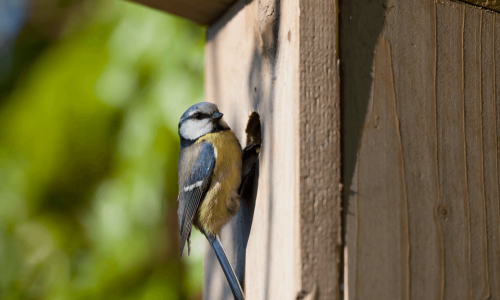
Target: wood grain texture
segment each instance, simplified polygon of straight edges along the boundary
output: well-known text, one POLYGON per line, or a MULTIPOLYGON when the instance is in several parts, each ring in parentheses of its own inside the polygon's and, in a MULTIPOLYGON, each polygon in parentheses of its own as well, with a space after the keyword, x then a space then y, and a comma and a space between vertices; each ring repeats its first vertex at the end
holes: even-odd
POLYGON ((500 227, 498 159, 499 117, 498 89, 500 73, 499 54, 499 14, 453 1, 404 0, 356 1, 341 1, 341 67, 343 110, 343 163, 345 222, 345 271, 346 299, 499 299, 499 231, 500 227), (396 128, 374 138, 374 110, 385 101, 395 103, 395 115, 385 112, 378 114, 377 124, 390 124, 397 120, 396 128), (390 75, 380 75, 380 43, 373 40, 386 40, 390 51, 390 75), (406 230, 395 230, 396 226, 381 227, 399 221, 408 226, 406 230), (399 136, 401 147, 400 153, 390 150, 399 136), (408 246, 408 262, 403 261, 401 250, 408 246), (378 86, 386 88, 385 94, 376 91, 378 86), (407 295, 395 294, 407 287, 407 295), (402 209, 401 199, 405 199, 407 210, 402 209), (394 189, 404 194, 392 193, 394 189))
POLYGON ((495 96, 495 69, 500 69, 495 61, 494 46, 494 21, 496 14, 488 12, 482 12, 482 19, 481 42, 481 85, 483 148, 483 166, 484 190, 486 202, 487 237, 488 247, 488 258, 490 289, 490 295, 491 299, 500 298, 500 260, 499 235, 500 223, 498 179, 497 159, 497 120, 498 116, 496 111, 495 96))
POLYGON ((481 80, 481 58, 481 39, 482 11, 466 5, 464 13, 464 32, 463 37, 464 47, 463 51, 464 81, 465 137, 466 148, 467 186, 469 211, 470 241, 470 276, 472 289, 472 299, 486 299, 489 293, 488 260, 487 242, 486 211, 483 184, 483 168, 482 125, 481 80))
MULTIPOLYGON (((500 187, 500 175, 498 174, 498 170, 500 170, 500 148, 498 142, 500 139, 500 120, 498 119, 498 115, 500 112, 500 17, 497 13, 494 16, 494 27, 493 31, 494 39, 493 51, 494 59, 495 72, 494 93, 496 108, 497 117, 496 120, 496 129, 497 155, 497 187, 500 187)), ((500 201, 497 201, 497 205, 500 205, 500 201)), ((495 273, 498 274, 498 266, 495 273)), ((499 259, 497 255, 497 263, 499 259)), ((498 210, 500 211, 500 207, 498 210)))
POLYGON ((465 2, 470 4, 475 5, 493 10, 499 12, 500 12, 500 0, 459 0, 457 1, 465 2))
MULTIPOLYGON (((341 244, 340 232, 339 108, 336 42, 336 7, 334 1, 316 1, 314 7, 300 1, 255 0, 251 1, 240 0, 207 30, 205 81, 205 100, 217 104, 244 146, 244 132, 250 112, 259 112, 262 129, 262 141, 257 192, 254 204, 253 220, 245 222, 246 213, 240 210, 234 220, 222 230, 222 241, 237 274, 243 280, 247 299, 340 299, 339 267, 341 244), (247 244, 239 241, 250 226, 247 244)), ((204 299, 232 299, 226 280, 208 244, 205 253, 204 299)))
POLYGON ((189 19, 201 25, 210 25, 227 10, 236 0, 129 0, 139 3, 176 15, 189 19))
POLYGON ((341 241, 340 192, 340 118, 339 83, 337 67, 337 14, 337 1, 312 0, 301 0, 300 5, 300 99, 299 108, 300 160, 300 240, 302 275, 302 290, 309 293, 316 285, 319 295, 316 299, 340 299, 340 278, 339 265, 341 257, 341 241))
POLYGON ((463 64, 461 63, 463 54, 463 6, 452 3, 438 3, 436 5, 437 21, 436 94, 437 114, 437 147, 439 194, 436 210, 442 247, 444 282, 443 299, 457 299, 471 294, 470 279, 469 250, 468 202, 466 184, 464 117, 463 86, 463 64))
POLYGON ((409 287, 409 255, 407 207, 403 169, 404 169, 399 127, 396 111, 390 48, 389 43, 384 37, 380 37, 375 49, 373 95, 368 111, 363 129, 361 144, 359 149, 357 171, 356 175, 358 184, 355 198, 358 203, 357 218, 357 227, 359 234, 357 238, 358 249, 356 268, 356 281, 359 299, 408 299, 409 287), (371 233, 378 232, 377 236, 371 233))
MULTIPOLYGON (((359 266, 352 266, 352 260, 359 256, 361 247, 369 249, 376 246, 372 244, 355 244, 361 229, 356 226, 356 211, 362 209, 356 199, 358 187, 368 183, 349 181, 358 165, 358 160, 346 161, 348 153, 358 153, 357 146, 363 144, 359 123, 363 124, 368 105, 372 97, 371 87, 373 83, 371 74, 374 62, 375 42, 372 37, 378 37, 382 34, 390 43, 397 116, 401 138, 406 197, 408 205, 409 275, 409 297, 401 299, 438 299, 442 293, 441 272, 442 259, 438 227, 435 212, 436 203, 438 199, 436 129, 435 78, 435 4, 431 1, 372 1, 366 9, 361 2, 345 1, 339 6, 343 8, 341 28, 341 44, 349 47, 341 47, 343 95, 344 105, 343 113, 344 141, 344 150, 343 154, 345 191, 346 225, 347 285, 348 299, 364 299, 361 295, 364 284, 356 283, 359 275, 352 273, 359 266)), ((386 272, 375 279, 381 286, 388 286, 392 283, 385 280, 386 272)), ((368 228, 364 235, 372 235, 375 242, 382 233, 373 231, 368 228)), ((390 256, 399 259, 398 249, 387 249, 390 256)), ((374 216, 385 215, 381 207, 371 212, 374 216)), ((371 192, 367 191, 363 196, 370 197, 371 192)))
POLYGON ((417 1, 388 1, 387 6, 387 26, 383 31, 391 46, 397 109, 402 141, 405 180, 407 195, 410 250, 410 286, 409 299, 440 299, 443 294, 444 283, 443 262, 443 243, 436 211, 439 198, 437 130, 436 75, 436 46, 437 42, 436 5, 433 1, 421 0, 417 1))

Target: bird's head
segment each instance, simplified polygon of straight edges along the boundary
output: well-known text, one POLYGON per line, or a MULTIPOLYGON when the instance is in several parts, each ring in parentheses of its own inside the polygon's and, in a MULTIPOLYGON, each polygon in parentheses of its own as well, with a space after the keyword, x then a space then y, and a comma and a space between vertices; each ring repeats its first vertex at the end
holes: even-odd
POLYGON ((207 134, 230 129, 226 122, 222 118, 223 114, 220 113, 216 105, 208 102, 202 102, 193 105, 187 109, 181 117, 178 127, 178 132, 181 140, 194 141, 207 134))

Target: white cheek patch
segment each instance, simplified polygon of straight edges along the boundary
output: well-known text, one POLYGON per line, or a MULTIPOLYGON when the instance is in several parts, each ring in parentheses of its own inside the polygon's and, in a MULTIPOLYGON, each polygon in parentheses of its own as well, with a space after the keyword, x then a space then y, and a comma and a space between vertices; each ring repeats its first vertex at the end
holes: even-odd
POLYGON ((199 181, 191 185, 187 186, 184 187, 184 192, 187 192, 193 190, 195 188, 200 187, 203 183, 203 181, 199 181))
POLYGON ((180 134, 186 139, 191 140, 195 140, 200 137, 212 131, 213 127, 212 123, 208 120, 186 120, 181 126, 180 130, 180 134))

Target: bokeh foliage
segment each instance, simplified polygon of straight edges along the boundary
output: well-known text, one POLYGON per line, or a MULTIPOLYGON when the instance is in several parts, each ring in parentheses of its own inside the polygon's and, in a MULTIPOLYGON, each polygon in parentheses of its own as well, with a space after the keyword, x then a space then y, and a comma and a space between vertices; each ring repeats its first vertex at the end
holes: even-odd
POLYGON ((60 24, 61 34, 26 44, 36 26, 26 26, 8 50, 3 49, 2 60, 11 59, 10 69, 2 68, 0 102, 0 299, 191 299, 200 297, 202 278, 202 239, 199 235, 194 238, 192 256, 179 260, 176 211, 178 138, 176 130, 179 117, 188 106, 203 99, 203 65, 204 29, 187 21, 128 2, 101 0, 81 4, 60 24))

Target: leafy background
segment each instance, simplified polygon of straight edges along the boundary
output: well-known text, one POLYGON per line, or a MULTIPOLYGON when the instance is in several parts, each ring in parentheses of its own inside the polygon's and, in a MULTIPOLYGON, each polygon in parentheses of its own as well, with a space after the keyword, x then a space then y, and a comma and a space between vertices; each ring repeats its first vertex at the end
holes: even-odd
POLYGON ((182 112, 190 105, 203 100, 204 28, 181 19, 130 2, 102 0, 1 0, 0 5, 0 299, 201 299, 203 239, 200 235, 195 235, 191 257, 179 258, 176 211, 178 142, 177 123, 182 112))

